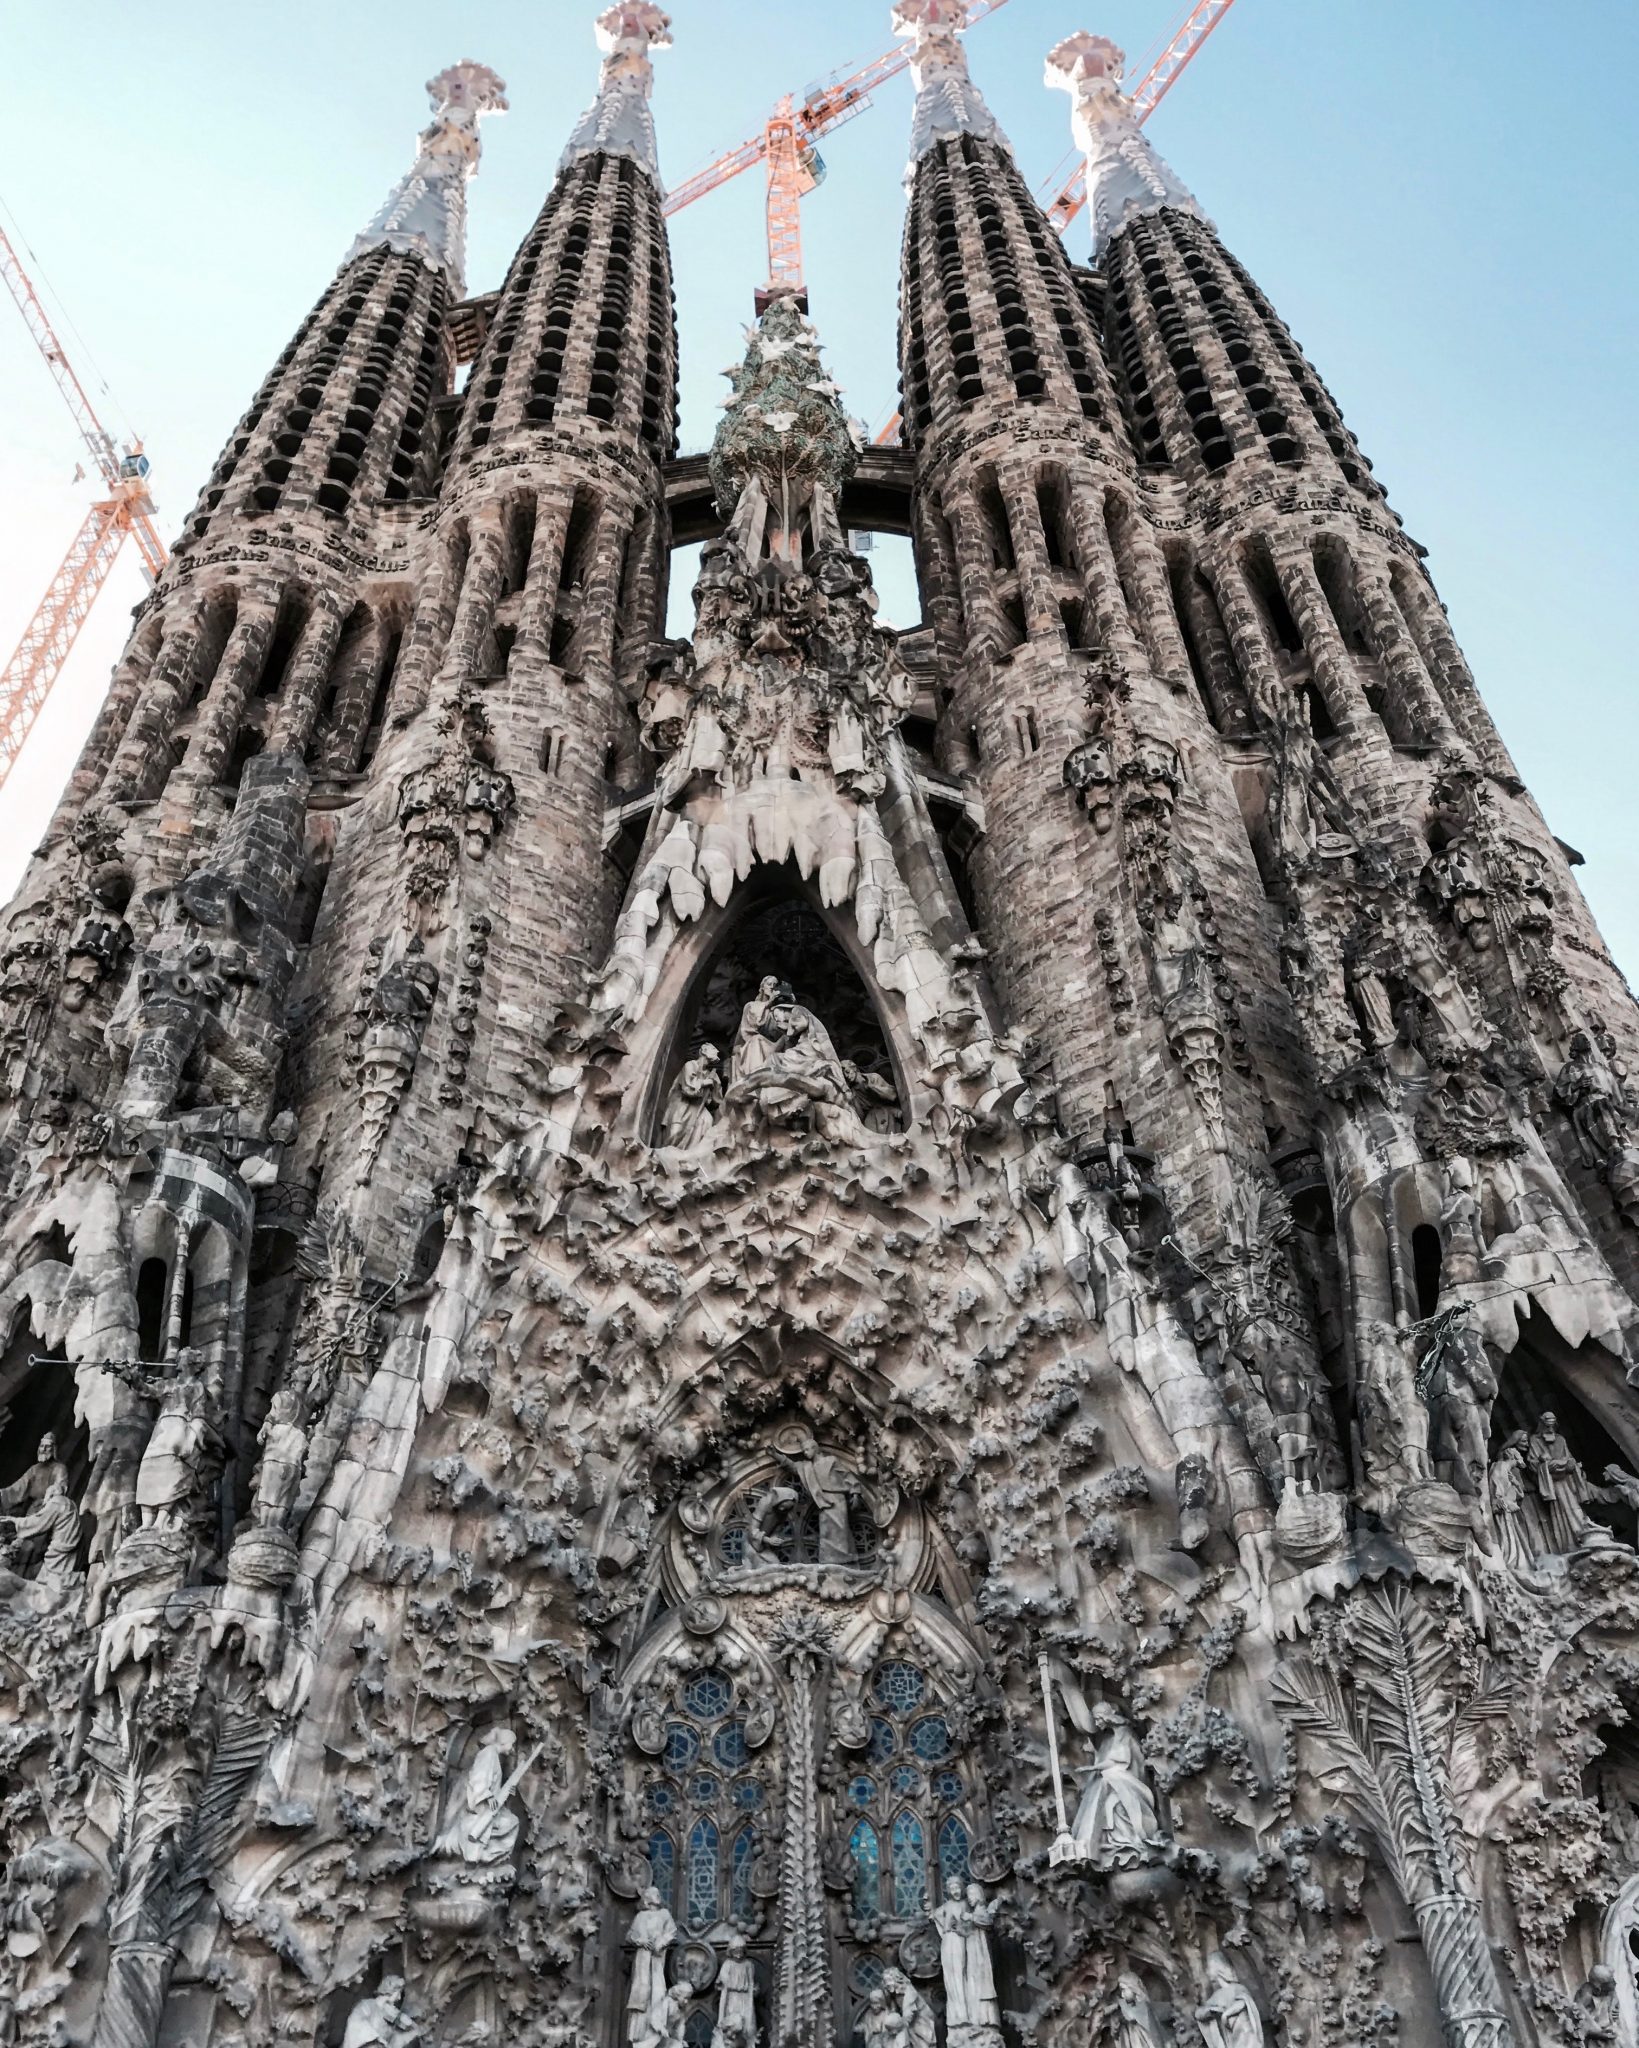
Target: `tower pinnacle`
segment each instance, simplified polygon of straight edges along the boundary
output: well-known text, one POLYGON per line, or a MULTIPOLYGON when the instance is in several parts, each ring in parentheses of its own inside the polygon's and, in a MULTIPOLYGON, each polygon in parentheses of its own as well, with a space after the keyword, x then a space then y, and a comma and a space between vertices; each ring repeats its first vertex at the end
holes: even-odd
POLYGON ((940 141, 963 132, 1004 144, 1006 139, 970 75, 965 50, 959 38, 966 28, 969 10, 967 0, 898 0, 891 14, 895 33, 913 41, 912 74, 917 92, 908 169, 912 170, 940 141))
POLYGON ((560 164, 560 170, 590 154, 624 155, 634 160, 659 184, 658 147, 649 100, 654 76, 649 51, 671 46, 671 18, 650 0, 622 0, 599 15, 595 26, 598 46, 605 53, 597 96, 573 131, 560 164))
POLYGON ((1205 218, 1193 195, 1142 135, 1129 99, 1120 88, 1126 56, 1111 39, 1081 31, 1059 42, 1046 59, 1046 83, 1071 93, 1073 134, 1086 157, 1088 190, 1092 213, 1095 255, 1129 220, 1169 208, 1205 218))
POLYGON ((349 260, 379 246, 415 256, 447 273, 457 297, 464 292, 466 184, 476 170, 481 152, 478 124, 485 115, 507 111, 504 82, 490 67, 464 60, 440 72, 426 85, 435 118, 421 134, 416 162, 394 188, 349 253, 349 260))

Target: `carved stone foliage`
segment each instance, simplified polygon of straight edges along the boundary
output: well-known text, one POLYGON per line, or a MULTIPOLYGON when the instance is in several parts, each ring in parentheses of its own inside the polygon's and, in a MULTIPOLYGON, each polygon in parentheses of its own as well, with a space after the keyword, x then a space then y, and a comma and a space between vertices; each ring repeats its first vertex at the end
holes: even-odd
POLYGON ((409 772, 399 786, 398 821, 409 863, 405 883, 406 897, 424 919, 433 912, 448 889, 459 853, 480 861, 515 809, 516 797, 511 777, 496 766, 493 735, 477 689, 463 682, 447 700, 434 723, 434 734, 442 743, 437 754, 409 772))

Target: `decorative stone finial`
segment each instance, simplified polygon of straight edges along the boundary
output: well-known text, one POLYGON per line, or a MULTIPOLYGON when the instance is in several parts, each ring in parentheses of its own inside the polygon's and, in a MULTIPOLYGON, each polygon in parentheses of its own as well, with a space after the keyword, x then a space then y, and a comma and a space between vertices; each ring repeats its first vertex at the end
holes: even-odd
POLYGON ((1065 38, 1047 55, 1046 84, 1072 94, 1074 140, 1087 158, 1087 184, 1092 217, 1095 255, 1133 218, 1171 208, 1205 218, 1193 195, 1145 140, 1121 83, 1126 56, 1111 39, 1082 31, 1065 38))
POLYGON ((824 371, 816 328, 789 294, 776 297, 755 327, 747 330, 747 350, 742 362, 725 373, 734 387, 712 448, 711 471, 720 509, 730 516, 751 476, 759 477, 774 507, 799 509, 817 487, 835 500, 858 461, 858 435, 840 402, 840 389, 824 371))
POLYGON ((1005 144, 1006 140, 970 75, 965 51, 959 39, 966 27, 969 13, 968 0, 898 0, 891 13, 894 33, 913 41, 912 74, 917 93, 907 177, 908 184, 921 160, 941 141, 963 132, 1005 144))
POLYGON ((508 110, 504 81, 488 66, 465 60, 445 69, 426 84, 435 118, 420 135, 417 159, 349 251, 349 260, 379 245, 420 257, 426 264, 446 270, 457 298, 464 294, 466 184, 477 168, 481 152, 478 124, 485 115, 508 110))
POLYGON ((597 97, 575 128, 560 164, 560 171, 589 154, 611 154, 631 157, 659 184, 658 150, 650 102, 654 76, 649 51, 671 46, 671 18, 650 0, 628 0, 608 8, 596 21, 596 38, 604 58, 597 97))

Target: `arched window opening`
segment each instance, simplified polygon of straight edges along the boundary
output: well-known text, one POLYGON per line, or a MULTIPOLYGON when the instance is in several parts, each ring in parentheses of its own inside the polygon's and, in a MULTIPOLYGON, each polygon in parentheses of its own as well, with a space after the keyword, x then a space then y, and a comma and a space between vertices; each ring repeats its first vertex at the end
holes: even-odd
POLYGON ((88 1472, 87 1436, 75 1419, 75 1372, 57 1347, 43 1347, 32 1333, 30 1303, 26 1299, 17 1306, 11 1339, 0 1358, 0 1413, 5 1419, 0 1432, 0 1491, 10 1504, 0 1505, 0 1514, 20 1516, 47 1479, 38 1462, 43 1441, 49 1437, 51 1453, 63 1465, 71 1493, 81 1495, 88 1472))
POLYGON ((1608 1355, 1598 1346, 1569 1347, 1537 1308, 1522 1327, 1520 1342, 1501 1367, 1491 1429, 1493 1507, 1507 1519, 1499 1529, 1506 1553, 1518 1561, 1565 1555, 1613 1535, 1630 1546, 1639 1542, 1639 1520, 1626 1487, 1608 1484, 1609 1473, 1639 1477, 1639 1436, 1618 1402, 1603 1403, 1611 1372, 1608 1355), (1518 1488, 1510 1482, 1517 1471, 1523 1482, 1518 1488))
POLYGON ((649 1773, 643 1795, 649 1827, 647 1846, 653 1883, 682 1928, 700 1937, 727 1922, 748 1933, 757 1914, 752 1884, 761 1830, 768 1826, 774 1785, 763 1762, 749 1747, 744 1703, 737 1681, 726 1671, 707 1669, 681 1677, 667 1701, 662 1748, 649 1773))
POLYGON ((1291 611, 1272 559, 1266 547, 1259 545, 1249 550, 1243 565, 1246 578, 1275 644, 1286 654, 1300 655, 1305 651, 1302 634, 1291 611))
POLYGON ((306 608, 298 603, 288 602, 281 607, 255 693, 256 699, 265 700, 276 696, 286 680, 306 623, 307 615, 306 608))
POLYGON ((1305 683, 1298 693, 1304 701, 1310 725, 1317 741, 1323 744, 1338 737, 1338 729, 1322 694, 1310 683, 1305 683))
POLYGON ((169 1267, 163 1259, 149 1258, 142 1262, 137 1276, 136 1299, 138 1314, 139 1352, 142 1359, 152 1364, 164 1357, 169 1291, 169 1267))
POLYGON ((1420 1316, 1425 1319, 1433 1316, 1438 1309, 1442 1283, 1444 1251, 1438 1230, 1429 1224, 1418 1224, 1412 1232, 1413 1275, 1420 1316))
POLYGON ((993 568, 1008 573, 1015 571, 1017 565, 1011 525, 1006 507, 995 472, 986 471, 979 480, 979 507, 984 523, 993 568))
POLYGON ((892 1655, 877 1665, 866 1689, 869 1739, 865 1749, 840 1753, 840 1832, 847 1846, 853 1917, 868 1940, 915 1925, 938 1903, 946 1883, 967 1883, 974 1832, 971 1798, 951 1721, 931 1676, 921 1664, 892 1655))
POLYGON ((258 726, 248 722, 240 727, 232 749, 224 766, 217 789, 230 800, 236 800, 248 765, 265 750, 265 736, 258 726))
POLYGON ((812 1013, 827 1033, 855 1095, 855 1105, 869 1130, 887 1132, 904 1128, 903 1105, 889 1043, 868 988, 820 913, 778 877, 763 882, 764 896, 731 928, 718 951, 696 979, 656 1105, 657 1118, 672 1084, 685 1063, 698 1058, 705 1044, 715 1045, 727 1066, 745 1010, 765 978, 772 976, 789 983, 798 1004, 812 1013))
POLYGON ((1057 470, 1047 470, 1037 480, 1037 503, 1049 566, 1054 570, 1065 571, 1074 569, 1074 553, 1070 527, 1067 486, 1063 473, 1057 470))

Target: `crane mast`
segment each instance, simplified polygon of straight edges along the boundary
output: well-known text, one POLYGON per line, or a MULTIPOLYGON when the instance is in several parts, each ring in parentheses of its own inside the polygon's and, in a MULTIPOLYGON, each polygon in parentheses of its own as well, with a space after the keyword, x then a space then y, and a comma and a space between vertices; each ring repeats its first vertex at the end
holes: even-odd
POLYGON ((154 518, 154 508, 147 484, 150 463, 136 442, 122 455, 101 423, 10 239, 0 228, 0 272, 70 412, 106 494, 93 505, 0 677, 0 789, 9 775, 128 536, 135 539, 147 581, 154 582, 169 558, 154 518))
MULTIPOLYGON (((900 44, 864 65, 832 75, 777 103, 763 129, 673 189, 664 203, 664 213, 672 216, 759 163, 766 164, 768 279, 757 295, 759 313, 775 293, 804 293, 799 201, 824 178, 824 166, 817 147, 820 138, 867 110, 877 88, 910 67, 910 48, 900 44)), ((968 28, 1005 5, 1008 0, 973 0, 968 13, 968 28)))

